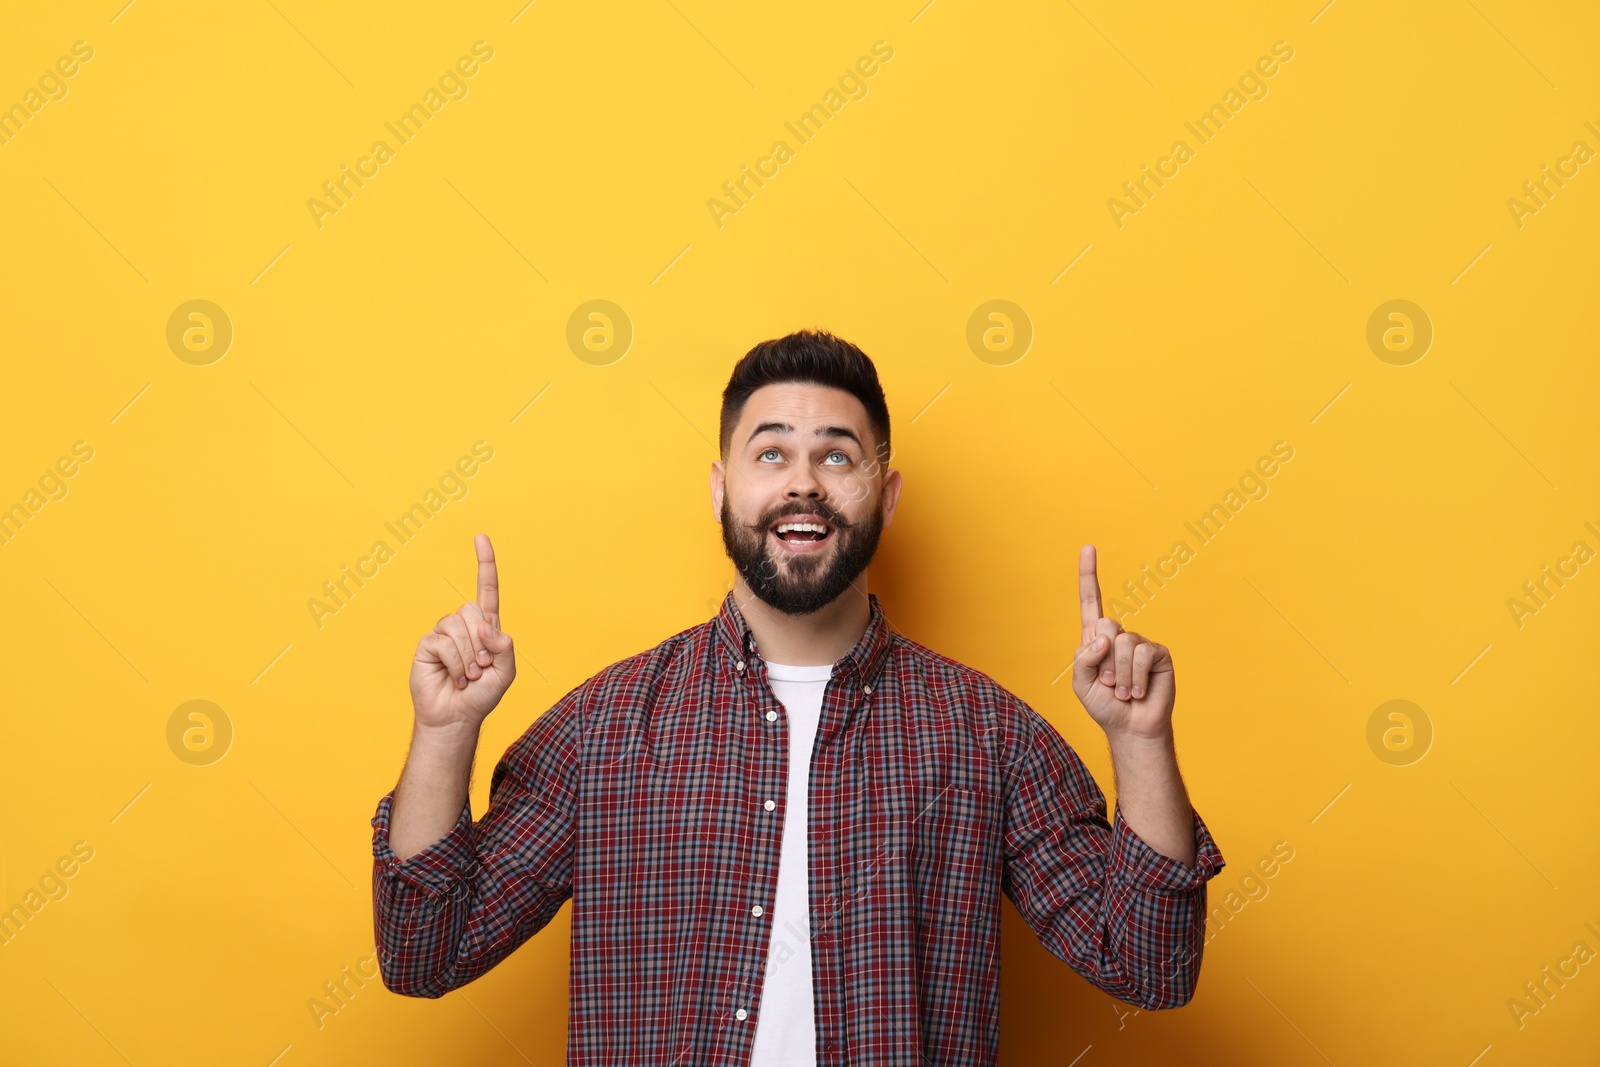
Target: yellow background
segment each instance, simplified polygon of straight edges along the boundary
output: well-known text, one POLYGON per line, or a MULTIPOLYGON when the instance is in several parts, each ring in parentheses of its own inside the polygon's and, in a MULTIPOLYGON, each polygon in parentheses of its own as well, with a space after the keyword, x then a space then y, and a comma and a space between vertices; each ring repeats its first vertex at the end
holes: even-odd
POLYGON ((405 678, 416 640, 472 592, 474 532, 494 537, 520 678, 487 726, 473 802, 482 811, 490 761, 559 696, 598 670, 711 616, 730 576, 707 498, 719 395, 734 360, 757 341, 811 325, 860 343, 884 376, 906 489, 872 582, 899 631, 990 674, 1046 714, 1112 792, 1106 745, 1060 676, 1079 640, 1074 568, 1080 544, 1096 543, 1107 598, 1185 539, 1196 554, 1126 626, 1173 648, 1179 748, 1190 792, 1229 861, 1211 887, 1217 913, 1196 1000, 1180 1012, 1131 1014, 1045 952, 1007 903, 1002 1056, 1007 1063, 1548 1064, 1593 1062, 1600 1021, 1600 963, 1592 960, 1519 1027, 1507 1002, 1600 928, 1593 668, 1600 576, 1592 560, 1519 628, 1507 603, 1580 541, 1600 550, 1594 307, 1600 164, 1591 162, 1519 229, 1506 202, 1600 125, 1599 18, 1583 3, 1120 5, 1107 2, 757 5, 678 0, 623 5, 196 3, 14 5, 0 39, 0 105, 19 101, 79 39, 95 54, 0 150, 6 415, 0 423, 0 507, 20 503, 77 440, 94 454, 0 551, 6 673, 1 908, 18 904, 79 840, 94 854, 0 951, 0 1061, 23 1064, 561 1063, 564 1049, 569 911, 484 980, 434 1003, 396 997, 372 981, 320 1020, 308 1003, 371 953, 369 815, 401 765, 411 715, 405 678), (480 39, 494 57, 320 229, 307 205, 480 39), (1395 298, 1423 307, 1436 333, 1423 359, 1391 366, 1366 345, 1368 316, 1395 298), (168 317, 195 298, 224 308, 235 334, 223 359, 197 367, 167 346, 168 317), (194 767, 168 747, 167 720, 187 700, 213 701, 235 733, 223 759, 194 767), (1367 745, 1368 718, 1396 698, 1420 706, 1434 736, 1421 760, 1395 767, 1367 745), (622 358, 578 359, 565 340, 571 312, 597 298, 623 308, 635 336, 622 358), (994 298, 1020 306, 1035 334, 1022 358, 980 359, 966 341, 969 316, 994 298), (481 439, 494 454, 408 545, 384 530, 481 439), (1208 145, 1185 130, 1280 40, 1295 52, 1208 145), (894 53, 808 145, 785 130, 881 39, 894 53), (1209 545, 1185 531, 1281 440, 1294 454, 1209 545), (1119 229, 1106 203, 1181 138, 1195 157, 1119 229), (781 138, 795 157, 719 228, 706 203, 781 138), (306 604, 382 538, 395 556, 320 628, 306 604), (1281 841, 1295 853, 1271 878, 1244 879, 1281 841))

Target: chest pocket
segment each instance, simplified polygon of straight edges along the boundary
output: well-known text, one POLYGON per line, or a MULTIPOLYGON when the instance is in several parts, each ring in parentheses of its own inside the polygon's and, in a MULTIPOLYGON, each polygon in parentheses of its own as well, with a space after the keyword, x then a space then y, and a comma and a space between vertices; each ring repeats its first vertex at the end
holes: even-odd
POLYGON ((986 792, 949 785, 936 788, 930 800, 911 816, 913 903, 919 927, 968 925, 983 920, 995 904, 997 885, 998 807, 994 796, 986 792))

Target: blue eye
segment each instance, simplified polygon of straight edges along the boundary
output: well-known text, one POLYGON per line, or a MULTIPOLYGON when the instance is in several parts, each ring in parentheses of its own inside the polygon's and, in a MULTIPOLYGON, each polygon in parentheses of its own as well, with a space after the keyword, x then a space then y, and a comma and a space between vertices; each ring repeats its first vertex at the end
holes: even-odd
MULTIPOLYGON (((830 453, 828 458, 835 456, 841 457, 847 465, 850 461, 849 455, 839 450, 835 450, 834 452, 830 453)), ((764 449, 758 456, 758 459, 764 459, 767 455, 779 451, 774 448, 764 449)))

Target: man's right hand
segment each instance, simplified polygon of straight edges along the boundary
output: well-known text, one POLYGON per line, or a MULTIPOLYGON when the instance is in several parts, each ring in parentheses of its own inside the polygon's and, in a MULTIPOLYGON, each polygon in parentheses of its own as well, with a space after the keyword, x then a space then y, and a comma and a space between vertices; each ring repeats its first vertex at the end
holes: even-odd
POLYGON ((478 563, 477 600, 440 619, 432 631, 418 642, 409 681, 418 729, 465 728, 475 731, 498 703, 516 676, 512 638, 500 629, 498 576, 492 546, 486 534, 474 537, 478 563))

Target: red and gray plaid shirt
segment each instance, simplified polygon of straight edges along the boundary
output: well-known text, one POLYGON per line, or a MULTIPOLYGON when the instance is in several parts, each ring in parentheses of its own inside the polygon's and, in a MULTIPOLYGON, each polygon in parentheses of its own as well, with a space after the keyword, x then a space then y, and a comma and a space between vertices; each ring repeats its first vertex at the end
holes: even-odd
MULTIPOLYGON (((435 998, 478 977, 544 927, 572 899, 568 1066, 746 1067, 761 1011, 787 793, 789 724, 732 593, 715 617, 601 671, 542 714, 494 767, 489 811, 474 824, 469 804, 449 834, 402 864, 387 844, 392 794, 381 799, 373 823, 375 932, 384 981, 398 993, 435 998)), ((872 594, 870 623, 827 683, 810 771, 809 888, 817 1064, 992 1066, 998 1051, 1001 894, 1008 896, 1047 949, 1102 990, 1148 1009, 1180 1006, 1194 995, 1204 942, 1206 883, 1225 863, 1198 813, 1194 868, 1154 851, 1115 814, 1108 824, 1104 796, 1076 753, 1038 713, 989 678, 892 631, 872 594)))

